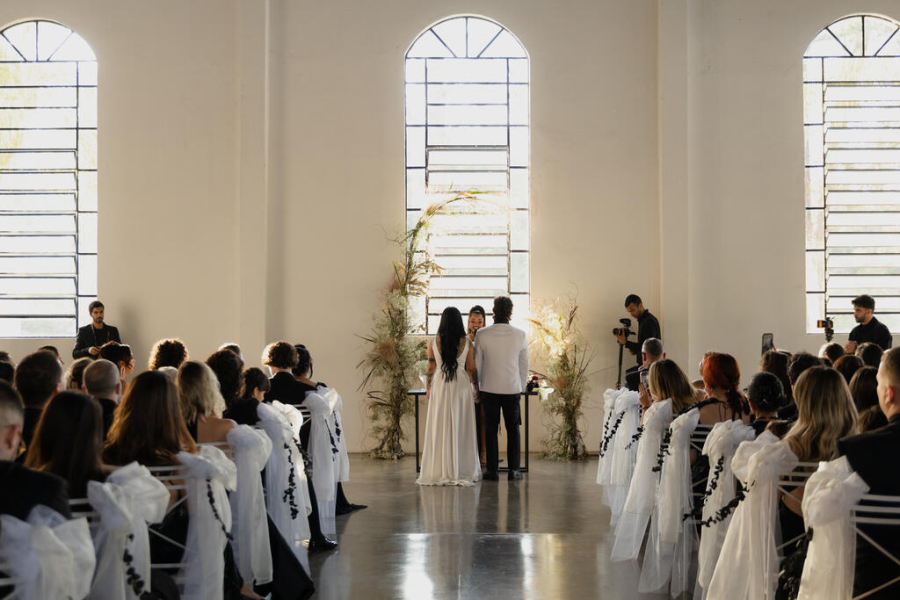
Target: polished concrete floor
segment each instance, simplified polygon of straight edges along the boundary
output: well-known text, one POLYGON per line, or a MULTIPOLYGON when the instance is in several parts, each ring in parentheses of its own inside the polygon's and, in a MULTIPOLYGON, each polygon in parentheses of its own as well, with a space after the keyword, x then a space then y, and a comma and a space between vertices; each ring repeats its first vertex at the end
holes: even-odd
POLYGON ((554 600, 600 598, 609 600, 666 597, 637 594, 638 564, 610 562, 609 510, 600 503, 600 488, 595 484, 597 459, 576 463, 549 462, 532 457, 529 471, 520 482, 509 482, 502 472, 500 482, 482 482, 472 488, 416 486, 414 458, 410 457, 398 462, 379 461, 360 456, 351 457, 351 481, 344 487, 351 502, 366 504, 370 507, 335 520, 339 550, 310 556, 310 569, 317 586, 317 599, 543 599, 554 600))

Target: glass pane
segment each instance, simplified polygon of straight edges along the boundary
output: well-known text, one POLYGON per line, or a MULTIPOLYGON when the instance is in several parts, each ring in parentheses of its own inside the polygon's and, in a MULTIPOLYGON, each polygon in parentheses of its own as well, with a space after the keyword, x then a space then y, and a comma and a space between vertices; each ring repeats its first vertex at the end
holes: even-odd
POLYGON ((430 125, 441 125, 445 124, 458 125, 484 125, 507 124, 507 107, 503 105, 480 106, 470 105, 455 105, 451 106, 428 106, 428 119, 430 125))
POLYGON ((824 210, 818 209, 808 209, 805 211, 806 217, 806 249, 825 250, 824 210))
POLYGON ((530 199, 528 169, 515 168, 510 170, 511 200, 511 206, 514 208, 528 208, 530 199))
MULTIPOLYGON (((878 268, 888 272, 900 271, 900 256, 887 254, 885 255, 860 255, 834 254, 829 257, 828 262, 829 269, 855 269, 859 271, 866 268, 878 268)), ((879 310, 886 308, 879 300, 878 305, 879 310)))
POLYGON ((35 21, 24 22, 8 28, 3 31, 3 35, 9 40, 20 54, 28 61, 35 61, 37 58, 37 48, 36 38, 37 30, 35 21))
POLYGON ((46 21, 42 21, 38 23, 38 60, 44 61, 50 57, 71 34, 71 30, 58 24, 46 21))
POLYGON ((525 252, 514 252, 510 254, 510 291, 526 293, 529 291, 529 254, 525 252))
POLYGON ((805 58, 803 61, 803 78, 804 82, 822 82, 822 60, 818 58, 805 58))
MULTIPOLYGON (((425 331, 426 313, 426 298, 423 296, 419 297, 409 297, 409 307, 408 316, 413 325, 413 331, 425 331)), ((418 385, 413 384, 413 387, 422 387, 418 385)))
POLYGON ((78 174, 78 181, 79 187, 78 192, 79 210, 84 211, 98 211, 97 171, 80 171, 78 174))
POLYGON ((76 134, 74 130, 31 130, 23 131, 0 131, 0 148, 9 149, 75 149, 76 134))
POLYGON ((92 320, 89 313, 89 307, 90 303, 97 299, 96 296, 79 296, 77 299, 77 304, 78 308, 77 312, 78 322, 78 327, 82 327, 91 323, 92 320))
POLYGON ((894 233, 829 233, 829 250, 834 250, 838 248, 853 247, 869 249, 874 252, 883 247, 900 248, 900 234, 894 233))
POLYGON ((75 292, 75 277, 46 278, 34 277, 11 277, 0 280, 4 289, 8 295, 19 296, 73 296, 75 292))
POLYGON ((848 56, 847 50, 841 45, 827 29, 823 29, 814 39, 807 48, 805 55, 807 57, 821 57, 848 56))
POLYGON ((406 185, 406 196, 407 200, 406 204, 407 208, 423 208, 428 205, 425 192, 425 173, 424 169, 406 169, 407 178, 406 185))
POLYGON ((419 37, 407 53, 407 58, 418 57, 451 57, 452 55, 450 51, 435 35, 430 29, 419 37))
POLYGON ((900 57, 886 58, 828 58, 824 60, 824 75, 825 81, 896 81, 900 70, 900 57))
POLYGON ((428 84, 428 102, 439 104, 468 104, 472 103, 485 104, 507 104, 507 89, 505 84, 428 84))
MULTIPOLYGON (((504 276, 508 275, 509 268, 507 256, 496 255, 498 256, 480 256, 476 257, 454 256, 446 256, 440 257, 437 261, 444 270, 446 274, 453 275, 483 275, 504 276)), ((508 225, 504 225, 504 230, 507 226, 508 225)))
POLYGON ((27 87, 25 88, 0 88, 0 106, 17 108, 38 107, 75 107, 77 99, 75 87, 52 88, 45 88, 27 87))
POLYGON ((79 127, 97 128, 97 88, 85 88, 81 87, 79 91, 78 122, 79 127))
POLYGON ((806 296, 807 333, 815 333, 820 332, 816 325, 817 320, 825 318, 825 295, 820 293, 808 293, 806 296))
POLYGON ((0 61, 22 61, 23 59, 21 56, 5 38, 0 37, 0 61))
POLYGON ((78 258, 78 291, 79 295, 88 295, 97 296, 97 255, 80 255, 78 258))
POLYGON ((36 109, 0 109, 0 128, 9 129, 22 128, 26 129, 43 128, 61 128, 74 127, 76 122, 75 110, 70 108, 54 109, 44 108, 36 109))
POLYGON ((856 192, 831 192, 829 195, 829 207, 855 206, 864 205, 891 205, 900 204, 900 193, 896 192, 890 192, 874 191, 872 192, 862 191, 856 192))
POLYGON ((529 83, 529 76, 528 59, 515 59, 513 60, 509 60, 509 81, 513 83, 529 83))
POLYGON ((836 227, 849 226, 865 227, 874 229, 892 227, 900 227, 900 213, 892 212, 838 212, 831 210, 829 214, 828 223, 829 229, 836 227))
POLYGON ((8 299, 0 298, 0 317, 19 316, 75 316, 76 312, 75 299, 8 299))
POLYGON ((424 84, 406 84, 406 123, 412 125, 425 125, 425 106, 426 102, 425 95, 425 88, 424 84))
POLYGON ((406 210, 406 224, 407 230, 413 229, 416 225, 421 217, 423 211, 419 210, 406 210))
POLYGON ((71 215, 9 215, 0 219, 0 231, 7 231, 13 233, 75 233, 75 218, 71 215))
POLYGON ((530 333, 530 326, 527 320, 530 315, 530 296, 527 294, 510 294, 514 309, 511 321, 511 324, 524 330, 530 333))
POLYGON ((505 30, 481 53, 481 57, 526 57, 524 50, 519 42, 511 35, 509 31, 505 30))
POLYGON ((825 252, 821 251, 808 251, 806 254, 806 290, 814 292, 825 292, 825 252))
POLYGON ((865 43, 865 55, 872 56, 879 50, 893 33, 897 30, 897 26, 891 22, 884 19, 872 16, 864 16, 865 43))
POLYGON ((448 168, 455 167, 464 169, 474 167, 500 169, 506 169, 508 164, 508 152, 504 150, 489 150, 462 149, 458 150, 429 150, 428 155, 428 163, 429 167, 443 166, 448 168))
POLYGON ((892 149, 852 150, 832 149, 828 151, 827 164, 849 164, 872 165, 877 168, 882 163, 884 168, 891 168, 895 165, 900 164, 900 148, 892 149))
POLYGON ((62 337, 74 337, 77 332, 75 325, 75 317, 69 318, 28 318, 24 319, 12 318, 0 318, 0 338, 39 338, 62 337))
POLYGON ((453 190, 458 191, 505 191, 508 187, 508 178, 506 172, 499 173, 493 172, 429 171, 428 180, 428 191, 437 191, 453 190))
POLYGON ((76 84, 76 65, 72 63, 0 63, 0 81, 5 86, 70 86, 76 84))
POLYGON ((527 211, 518 210, 510 212, 510 246, 511 250, 528 250, 530 237, 529 220, 529 215, 527 211))
POLYGON ((425 127, 406 127, 406 150, 407 154, 406 165, 409 167, 425 167, 425 127))
POLYGON ((424 59, 406 59, 406 82, 425 82, 425 63, 424 59))
POLYGON ((0 191, 58 190, 62 191, 75 189, 75 177, 73 173, 0 173, 0 191))
POLYGON ((79 169, 97 169, 97 130, 81 129, 78 132, 78 165, 79 169))
POLYGON ((507 277, 448 277, 441 275, 431 277, 429 293, 436 296, 446 297, 451 296, 466 296, 471 295, 473 290, 494 296, 507 293, 507 277))
POLYGON ((23 275, 36 274, 75 274, 75 260, 71 257, 0 257, 0 274, 19 274, 23 275))
POLYGON ((900 184, 900 172, 894 171, 850 171, 828 170, 826 181, 827 185, 854 184, 854 185, 877 186, 891 184, 900 184))
POLYGON ((0 238, 0 253, 41 254, 75 254, 75 236, 25 236, 3 235, 0 238))
POLYGON ((477 57, 499 32, 501 28, 496 24, 484 19, 470 17, 468 20, 468 57, 477 57))
POLYGON ((878 52, 878 57, 896 56, 900 56, 900 35, 895 34, 878 52))
POLYGON ((466 25, 464 16, 444 21, 434 26, 433 30, 450 49, 456 57, 466 57, 466 25))
POLYGON ((0 170, 67 170, 75 168, 75 152, 6 152, 0 151, 0 170))
POLYGON ((497 82, 507 82, 506 60, 497 59, 435 59, 428 61, 427 70, 427 81, 432 82, 470 82, 474 83, 497 82))
POLYGON ((826 132, 826 143, 830 144, 845 143, 851 143, 855 144, 864 143, 889 143, 900 142, 900 129, 860 128, 829 128, 826 132))
POLYGON ((455 145, 478 146, 482 145, 493 146, 507 146, 507 129, 503 127, 479 127, 455 126, 453 127, 428 127, 429 145, 455 145))
POLYGON ((434 251, 439 254, 462 254, 462 252, 453 252, 454 249, 463 249, 467 250, 482 249, 482 252, 465 252, 473 254, 497 254, 506 253, 508 249, 508 243, 505 236, 486 236, 464 235, 458 235, 454 236, 443 236, 435 240, 434 251))
POLYGON ((528 90, 527 85, 509 85, 510 98, 509 101, 510 123, 514 125, 529 125, 528 90))
POLYGON ((805 166, 819 166, 823 165, 824 159, 824 129, 822 125, 807 125, 804 127, 805 133, 806 148, 805 157, 805 166))
POLYGON ((858 83, 856 84, 831 84, 825 90, 825 102, 832 102, 869 102, 900 101, 900 86, 887 86, 876 83, 858 83))
POLYGON ((81 213, 78 217, 78 249, 79 253, 97 253, 97 213, 81 213))
POLYGON ((509 133, 510 139, 510 166, 516 166, 525 167, 529 166, 529 139, 527 127, 510 127, 509 133))
POLYGON ((75 198, 74 194, 0 194, 0 211, 56 212, 75 211, 75 198))
MULTIPOLYGON (((900 121, 900 108, 894 107, 889 108, 885 107, 872 108, 868 107, 851 107, 847 108, 827 107, 825 115, 826 121, 833 122, 867 122, 880 121, 884 122, 895 121, 900 121)), ((900 77, 900 71, 898 71, 898 77, 900 77)))
POLYGON ((53 61, 94 61, 96 58, 90 46, 77 33, 73 33, 54 54, 52 58, 53 61))
MULTIPOLYGON (((477 214, 446 214, 435 217, 431 231, 438 234, 497 234, 506 235, 509 227, 509 220, 507 214, 489 214, 479 213, 477 214)), ((442 260, 439 264, 446 266, 446 262, 442 260)), ((504 266, 503 276, 506 272, 504 266)))
POLYGON ((823 88, 822 84, 803 84, 804 102, 804 123, 811 124, 823 123, 823 88))
POLYGON ((862 56, 862 16, 855 16, 843 19, 834 23, 828 27, 831 31, 846 48, 855 56, 862 56))
POLYGON ((78 64, 78 84, 82 86, 89 85, 97 86, 98 82, 98 69, 96 61, 84 61, 79 63, 78 64))

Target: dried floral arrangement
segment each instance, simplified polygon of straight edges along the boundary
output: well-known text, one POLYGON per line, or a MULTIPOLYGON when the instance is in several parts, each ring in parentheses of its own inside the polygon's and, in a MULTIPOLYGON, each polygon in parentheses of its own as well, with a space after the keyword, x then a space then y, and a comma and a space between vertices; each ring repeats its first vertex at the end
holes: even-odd
POLYGON ((585 396, 589 390, 587 380, 589 367, 595 356, 578 329, 576 322, 578 307, 575 297, 571 296, 565 301, 557 300, 540 308, 529 321, 532 325, 533 333, 532 345, 537 347, 537 355, 545 359, 547 374, 536 373, 542 378, 542 385, 553 389, 550 394, 541 394, 545 412, 548 416, 547 435, 542 442, 545 458, 557 460, 585 460, 588 455, 578 424, 579 419, 583 416, 582 408, 585 396))
POLYGON ((387 459, 400 459, 405 455, 401 442, 405 437, 402 427, 403 418, 413 413, 414 402, 407 392, 414 387, 419 387, 419 372, 422 360, 426 359, 426 340, 420 334, 423 330, 423 324, 415 320, 410 311, 410 299, 427 295, 430 276, 442 271, 434 261, 427 243, 436 216, 452 211, 451 205, 485 203, 492 202, 475 192, 455 194, 427 207, 415 225, 402 236, 394 240, 402 249, 404 257, 402 262, 394 262, 392 279, 382 298, 381 310, 375 314, 371 333, 361 336, 367 343, 367 349, 357 368, 364 369, 365 375, 359 389, 365 390, 373 434, 379 441, 371 453, 372 458, 387 459))

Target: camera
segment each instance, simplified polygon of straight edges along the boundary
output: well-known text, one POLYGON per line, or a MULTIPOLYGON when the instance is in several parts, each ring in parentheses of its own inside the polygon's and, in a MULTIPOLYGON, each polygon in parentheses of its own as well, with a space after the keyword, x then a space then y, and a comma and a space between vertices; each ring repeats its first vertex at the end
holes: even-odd
POLYGON ((825 334, 826 339, 827 343, 832 341, 834 334, 834 325, 833 321, 831 317, 827 317, 823 320, 817 320, 817 327, 823 329, 825 334))
POLYGON ((614 335, 622 335, 626 337, 626 338, 634 334, 634 332, 630 330, 631 322, 630 318, 623 318, 618 321, 624 326, 620 328, 614 328, 612 331, 614 335))

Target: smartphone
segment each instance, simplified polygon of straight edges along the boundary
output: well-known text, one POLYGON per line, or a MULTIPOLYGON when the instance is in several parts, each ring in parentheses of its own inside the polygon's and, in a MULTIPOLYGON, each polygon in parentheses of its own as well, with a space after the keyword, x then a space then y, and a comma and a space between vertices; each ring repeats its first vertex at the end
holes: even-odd
POLYGON ((762 336, 762 347, 761 354, 764 354, 768 351, 774 348, 774 339, 772 333, 764 333, 762 336))
POLYGON ((640 380, 644 387, 649 394, 649 380, 648 376, 649 370, 640 371, 640 380))

